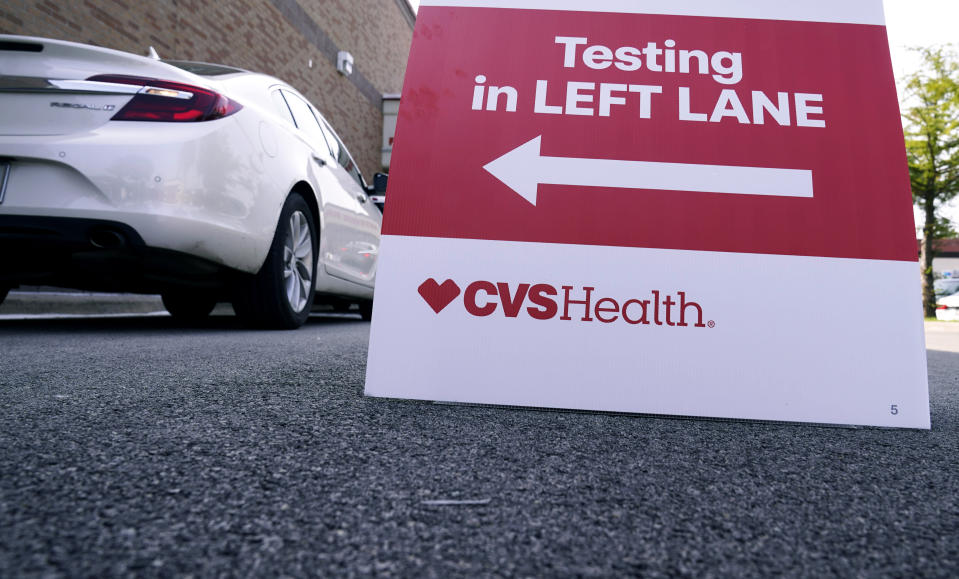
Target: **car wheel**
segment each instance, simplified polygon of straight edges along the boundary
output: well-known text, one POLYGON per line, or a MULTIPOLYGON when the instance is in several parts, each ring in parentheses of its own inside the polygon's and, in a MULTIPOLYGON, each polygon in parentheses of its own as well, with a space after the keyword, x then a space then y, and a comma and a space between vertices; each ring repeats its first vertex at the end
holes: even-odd
POLYGON ((316 278, 316 259, 318 238, 312 212, 302 196, 297 193, 291 193, 283 207, 271 247, 264 264, 258 274, 240 282, 237 295, 233 304, 237 315, 254 326, 278 329, 294 329, 306 322, 312 308, 316 278))
POLYGON ((183 321, 192 322, 201 320, 207 317, 215 307, 217 302, 216 298, 199 293, 175 292, 161 293, 161 298, 164 306, 174 319, 183 321))

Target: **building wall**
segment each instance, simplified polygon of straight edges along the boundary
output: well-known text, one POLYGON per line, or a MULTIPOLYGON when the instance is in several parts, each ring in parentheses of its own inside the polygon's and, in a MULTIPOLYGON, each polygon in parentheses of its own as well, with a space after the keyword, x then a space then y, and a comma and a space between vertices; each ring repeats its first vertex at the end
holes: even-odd
POLYGON ((412 33, 412 14, 403 0, 226 0, 215 2, 195 0, 88 0, 72 2, 53 0, 8 0, 0 4, 0 33, 40 36, 98 45, 144 55, 152 44, 162 58, 214 62, 271 74, 291 84, 306 96, 321 110, 349 147, 367 177, 380 170, 383 120, 380 95, 401 92, 412 33), (336 72, 336 52, 346 50, 354 56, 354 74, 347 78, 336 72))

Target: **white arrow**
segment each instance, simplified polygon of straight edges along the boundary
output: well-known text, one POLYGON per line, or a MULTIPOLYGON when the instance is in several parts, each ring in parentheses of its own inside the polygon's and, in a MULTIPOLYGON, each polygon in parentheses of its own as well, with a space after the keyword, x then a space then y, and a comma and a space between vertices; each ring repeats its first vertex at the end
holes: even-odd
POLYGON ((575 186, 682 191, 813 198, 812 171, 790 169, 673 163, 541 156, 540 152, 541 136, 537 137, 485 165, 483 168, 535 206, 538 184, 549 184, 575 186))

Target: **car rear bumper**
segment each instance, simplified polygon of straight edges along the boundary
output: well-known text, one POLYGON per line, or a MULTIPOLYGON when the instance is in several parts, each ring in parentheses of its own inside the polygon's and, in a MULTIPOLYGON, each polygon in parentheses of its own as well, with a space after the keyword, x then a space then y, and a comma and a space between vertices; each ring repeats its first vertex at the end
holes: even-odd
POLYGON ((99 291, 145 293, 161 293, 167 290, 188 288, 226 294, 237 272, 220 264, 184 253, 148 246, 138 232, 127 224, 105 220, 36 216, 0 215, 0 286, 35 285, 41 284, 99 291))
POLYGON ((281 197, 276 194, 278 186, 263 176, 260 144, 250 139, 243 123, 232 117, 216 121, 193 123, 112 122, 91 132, 62 136, 0 136, 0 157, 11 164, 5 197, 0 205, 0 215, 103 220, 125 224, 137 232, 147 247, 184 253, 249 273, 259 270, 270 246, 281 197))

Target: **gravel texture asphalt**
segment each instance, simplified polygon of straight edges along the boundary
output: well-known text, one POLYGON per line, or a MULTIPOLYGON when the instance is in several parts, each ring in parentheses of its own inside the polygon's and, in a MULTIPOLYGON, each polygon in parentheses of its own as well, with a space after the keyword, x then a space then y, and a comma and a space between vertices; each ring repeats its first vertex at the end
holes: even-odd
POLYGON ((317 316, 296 332, 251 332, 237 328, 232 317, 215 317, 203 327, 180 328, 169 317, 0 321, 0 576, 369 576, 894 576, 957 577, 959 571, 959 341, 947 334, 929 353, 932 431, 857 429, 446 405, 362 397, 368 325, 356 319, 317 316))

